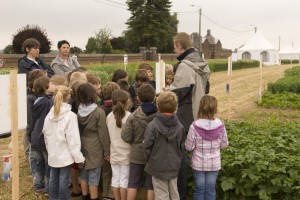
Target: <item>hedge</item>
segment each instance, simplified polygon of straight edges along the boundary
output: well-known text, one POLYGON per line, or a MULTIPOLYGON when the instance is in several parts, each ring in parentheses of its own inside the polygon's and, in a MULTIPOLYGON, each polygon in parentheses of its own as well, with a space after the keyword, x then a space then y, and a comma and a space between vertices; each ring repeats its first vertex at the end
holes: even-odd
POLYGON ((299 63, 299 59, 289 60, 291 59, 282 59, 281 62, 281 64, 298 64, 299 63))
MULTIPOLYGON (((259 61, 253 60, 237 60, 239 61, 234 61, 232 65, 232 69, 234 70, 248 68, 259 67, 259 61)), ((223 71, 227 71, 228 69, 228 61, 226 60, 223 61, 225 62, 208 62, 209 64, 210 70, 213 72, 223 71)))

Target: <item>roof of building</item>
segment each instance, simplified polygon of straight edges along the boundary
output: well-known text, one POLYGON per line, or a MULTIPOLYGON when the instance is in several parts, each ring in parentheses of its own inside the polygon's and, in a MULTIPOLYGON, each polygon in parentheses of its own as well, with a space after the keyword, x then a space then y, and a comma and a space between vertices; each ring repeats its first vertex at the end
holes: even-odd
POLYGON ((260 50, 275 50, 275 49, 271 43, 258 31, 257 31, 253 37, 243 46, 238 50, 243 51, 260 50))
POLYGON ((211 32, 208 28, 207 33, 207 35, 203 38, 205 38, 204 41, 206 40, 210 43, 208 44, 216 44, 216 40, 211 34, 211 32))

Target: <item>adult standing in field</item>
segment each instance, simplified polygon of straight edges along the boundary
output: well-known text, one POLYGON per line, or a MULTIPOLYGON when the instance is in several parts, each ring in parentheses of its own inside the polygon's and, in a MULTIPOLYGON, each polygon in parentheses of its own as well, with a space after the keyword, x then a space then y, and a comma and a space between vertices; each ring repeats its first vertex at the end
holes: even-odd
MULTIPOLYGON (((198 51, 192 47, 192 41, 190 37, 187 33, 181 32, 176 35, 173 40, 174 44, 175 51, 178 56, 177 58, 179 62, 174 66, 174 81, 170 85, 170 90, 176 93, 178 97, 178 106, 177 117, 184 127, 186 135, 190 126, 196 117, 199 106, 200 100, 205 93, 208 93, 209 82, 209 77, 210 71, 208 65, 200 56, 198 51)), ((178 191, 181 199, 186 199, 187 189, 187 163, 186 152, 184 152, 178 176, 178 191)))
POLYGON ((52 61, 51 66, 55 74, 55 75, 59 75, 64 76, 68 73, 80 67, 80 65, 75 57, 71 57, 69 56, 70 50, 70 46, 69 42, 65 40, 62 40, 58 42, 57 47, 59 51, 59 55, 57 55, 55 59, 52 61))
POLYGON ((48 77, 52 77, 54 74, 53 70, 42 60, 39 58, 39 54, 40 50, 39 51, 40 46, 40 42, 37 40, 33 38, 28 38, 23 42, 22 49, 25 54, 25 56, 19 59, 18 62, 18 72, 19 74, 24 73, 26 73, 27 77, 29 72, 35 69, 45 70, 47 72, 48 76, 48 77))

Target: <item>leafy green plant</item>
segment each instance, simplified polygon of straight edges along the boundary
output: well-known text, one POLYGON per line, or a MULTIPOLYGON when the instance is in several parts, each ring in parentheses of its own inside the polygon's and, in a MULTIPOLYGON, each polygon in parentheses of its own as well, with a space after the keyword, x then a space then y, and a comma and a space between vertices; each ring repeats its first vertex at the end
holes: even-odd
POLYGON ((254 119, 248 121, 232 122, 225 123, 227 130, 230 143, 230 147, 222 152, 222 168, 219 174, 217 188, 219 199, 230 200, 238 200, 242 198, 249 199, 262 199, 266 200, 277 199, 287 200, 294 199, 300 199, 300 150, 299 152, 300 138, 299 132, 300 126, 300 122, 287 122, 283 123, 276 118, 264 121, 258 121, 254 119))
POLYGON ((1 69, 0 67, 0 75, 7 74, 9 74, 10 69, 8 68, 3 68, 1 69))
POLYGON ((300 66, 295 66, 297 67, 294 67, 285 71, 285 73, 284 77, 280 79, 273 83, 269 83, 268 86, 268 91, 274 94, 277 93, 290 92, 300 94, 300 66))
POLYGON ((278 93, 274 94, 269 92, 267 92, 263 94, 261 102, 258 102, 258 105, 263 107, 270 108, 275 108, 288 109, 286 108, 295 109, 300 109, 300 95, 298 94, 293 93, 289 92, 278 93))
POLYGON ((274 83, 270 83, 269 82, 267 91, 263 93, 261 102, 258 102, 258 105, 263 107, 270 108, 278 108, 285 109, 289 108, 294 109, 300 109, 300 66, 297 66, 292 68, 285 70, 285 74, 283 78, 279 79, 275 82, 274 83))

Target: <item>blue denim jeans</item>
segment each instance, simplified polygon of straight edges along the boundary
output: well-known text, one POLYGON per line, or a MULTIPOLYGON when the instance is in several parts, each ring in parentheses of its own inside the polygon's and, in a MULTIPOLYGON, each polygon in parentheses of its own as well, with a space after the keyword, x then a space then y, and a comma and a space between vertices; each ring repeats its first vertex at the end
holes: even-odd
POLYGON ((35 156, 35 160, 36 162, 34 176, 35 177, 34 184, 34 189, 36 190, 45 188, 46 192, 49 193, 49 183, 50 169, 48 165, 48 156, 47 151, 31 151, 35 156))
POLYGON ((218 174, 219 171, 199 171, 193 170, 193 173, 195 184, 194 200, 215 200, 216 198, 216 191, 215 187, 218 174))
POLYGON ((94 185, 98 186, 99 184, 99 182, 101 174, 101 167, 96 167, 98 168, 89 169, 85 170, 87 169, 81 169, 80 168, 79 175, 80 180, 88 182, 89 187, 90 185, 94 185))
POLYGON ((69 191, 68 186, 70 180, 69 178, 71 167, 72 166, 65 166, 67 167, 55 168, 51 167, 50 177, 49 184, 49 189, 50 199, 53 200, 68 200, 70 199, 70 195, 69 191))
POLYGON ((35 152, 37 151, 32 151, 30 146, 29 158, 30 164, 30 172, 33 178, 34 178, 35 169, 36 165, 36 156, 35 152))
POLYGON ((187 190, 188 172, 188 167, 187 152, 184 147, 182 162, 181 160, 181 165, 178 174, 177 184, 179 196, 180 196, 180 200, 186 200, 187 196, 187 190))

